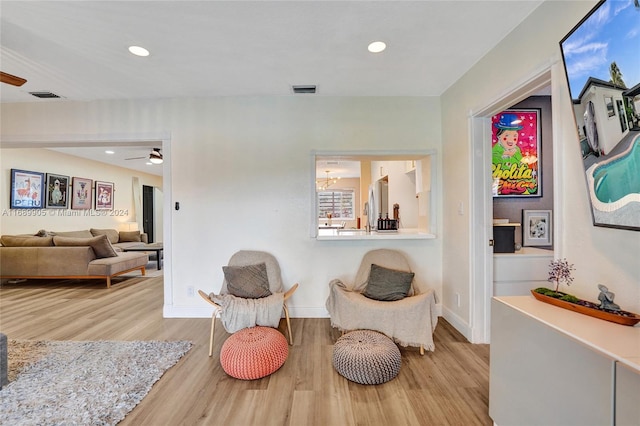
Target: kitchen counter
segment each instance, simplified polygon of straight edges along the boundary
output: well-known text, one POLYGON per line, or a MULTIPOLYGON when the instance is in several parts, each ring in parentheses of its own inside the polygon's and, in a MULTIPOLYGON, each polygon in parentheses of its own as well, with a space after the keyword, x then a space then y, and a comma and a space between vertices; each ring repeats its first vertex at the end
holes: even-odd
POLYGON ((319 229, 316 238, 318 240, 401 240, 432 239, 436 238, 435 234, 428 233, 426 230, 414 228, 407 228, 405 229, 401 229, 396 232, 386 231, 375 231, 367 232, 362 229, 319 229))

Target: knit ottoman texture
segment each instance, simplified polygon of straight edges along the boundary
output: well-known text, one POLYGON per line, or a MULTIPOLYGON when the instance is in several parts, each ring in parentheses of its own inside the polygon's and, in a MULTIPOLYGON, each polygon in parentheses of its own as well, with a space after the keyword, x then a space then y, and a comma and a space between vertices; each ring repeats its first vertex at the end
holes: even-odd
POLYGON ((223 344, 221 349, 220 360, 222 368, 228 375, 238 379, 247 380, 253 380, 268 376, 278 370, 286 361, 288 354, 288 344, 284 335, 274 328, 257 326, 240 330, 229 337, 223 344))
POLYGON ((337 372, 349 380, 361 384, 382 384, 396 377, 400 371, 401 361, 401 355, 399 349, 393 341, 381 333, 369 330, 356 330, 339 337, 334 346, 333 357, 333 365, 337 372))

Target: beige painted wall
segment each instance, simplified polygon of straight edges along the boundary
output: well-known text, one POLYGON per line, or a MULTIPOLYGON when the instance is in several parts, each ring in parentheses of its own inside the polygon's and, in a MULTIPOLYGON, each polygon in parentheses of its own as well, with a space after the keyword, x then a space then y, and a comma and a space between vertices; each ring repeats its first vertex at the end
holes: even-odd
MULTIPOLYGON (((595 4, 595 1, 553 1, 544 3, 506 38, 442 95, 443 168, 444 190, 443 208, 445 212, 456 212, 461 201, 467 207, 471 199, 470 151, 469 122, 466 117, 469 112, 481 110, 507 94, 541 70, 552 68, 552 84, 559 88, 558 109, 554 103, 554 130, 557 136, 556 202, 554 207, 563 213, 557 225, 557 247, 559 256, 567 258, 576 267, 574 284, 568 290, 580 297, 597 300, 597 283, 606 283, 616 294, 616 301, 628 310, 640 312, 640 275, 637 261, 640 250, 640 233, 596 227, 592 225, 570 99, 561 61, 559 42, 595 4)), ((471 281, 471 262, 469 249, 471 230, 470 212, 466 208, 464 215, 444 214, 443 283, 443 307, 471 327, 471 296, 481 292, 471 281), (455 293, 461 293, 463 302, 459 308, 454 304, 455 293)))
POLYGON ((217 292, 222 282, 222 267, 238 249, 268 250, 278 257, 287 286, 299 281, 300 287, 290 302, 292 315, 307 317, 326 315, 325 303, 329 281, 334 278, 353 279, 363 254, 370 249, 386 247, 404 250, 417 274, 440 294, 442 274, 441 240, 320 241, 310 238, 315 170, 311 167, 312 151, 369 150, 441 150, 439 98, 397 97, 341 98, 291 97, 237 97, 132 101, 2 104, 2 138, 70 138, 76 135, 127 137, 162 133, 170 135, 170 152, 164 166, 170 171, 170 182, 163 185, 165 197, 165 221, 170 229, 170 257, 165 273, 171 285, 165 292, 165 316, 207 316, 211 313, 205 302, 189 295, 189 286, 217 292), (174 209, 174 202, 180 202, 180 211, 174 209))
POLYGON ((135 210, 133 206, 132 176, 139 176, 140 184, 162 188, 162 177, 136 172, 131 170, 112 166, 100 162, 92 161, 46 149, 31 148, 25 149, 0 149, 0 165, 2 187, 0 193, 0 234, 34 233, 41 229, 52 231, 61 231, 97 228, 111 228, 118 229, 118 225, 124 222, 135 221, 135 210), (114 183, 114 211, 57 209, 48 209, 38 210, 39 215, 28 216, 25 209, 10 209, 10 172, 11 168, 47 173, 105 181, 114 183))

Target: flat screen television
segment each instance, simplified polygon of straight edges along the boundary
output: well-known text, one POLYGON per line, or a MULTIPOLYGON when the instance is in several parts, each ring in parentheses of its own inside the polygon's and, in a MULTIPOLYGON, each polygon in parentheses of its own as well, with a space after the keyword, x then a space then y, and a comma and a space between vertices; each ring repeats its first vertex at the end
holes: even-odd
POLYGON ((594 225, 640 231, 640 5, 638 0, 605 0, 599 2, 570 32, 560 43, 579 139, 579 148, 584 166, 584 171, 594 225))

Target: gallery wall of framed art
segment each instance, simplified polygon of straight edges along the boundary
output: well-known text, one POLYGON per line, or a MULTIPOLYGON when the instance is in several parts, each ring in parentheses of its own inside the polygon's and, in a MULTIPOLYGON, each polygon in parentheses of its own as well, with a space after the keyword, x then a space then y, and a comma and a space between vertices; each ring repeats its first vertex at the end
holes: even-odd
MULTIPOLYGON (((134 221, 136 216, 134 205, 134 183, 162 189, 162 176, 147 174, 43 148, 0 148, 0 170, 5 179, 0 179, 4 189, 0 198, 0 234, 32 234, 41 229, 57 231, 96 228, 118 228, 121 222, 134 221), (55 201, 59 206, 63 201, 67 203, 67 208, 50 206, 55 199, 47 200, 47 172, 52 179, 51 195, 56 185, 52 175, 69 177, 66 198, 60 199, 58 192, 55 201), (96 181, 113 184, 113 189, 111 198, 113 209, 96 210, 95 187, 96 181), (49 200, 50 207, 46 207, 49 200)), ((110 207, 109 202, 102 207, 110 207)))

